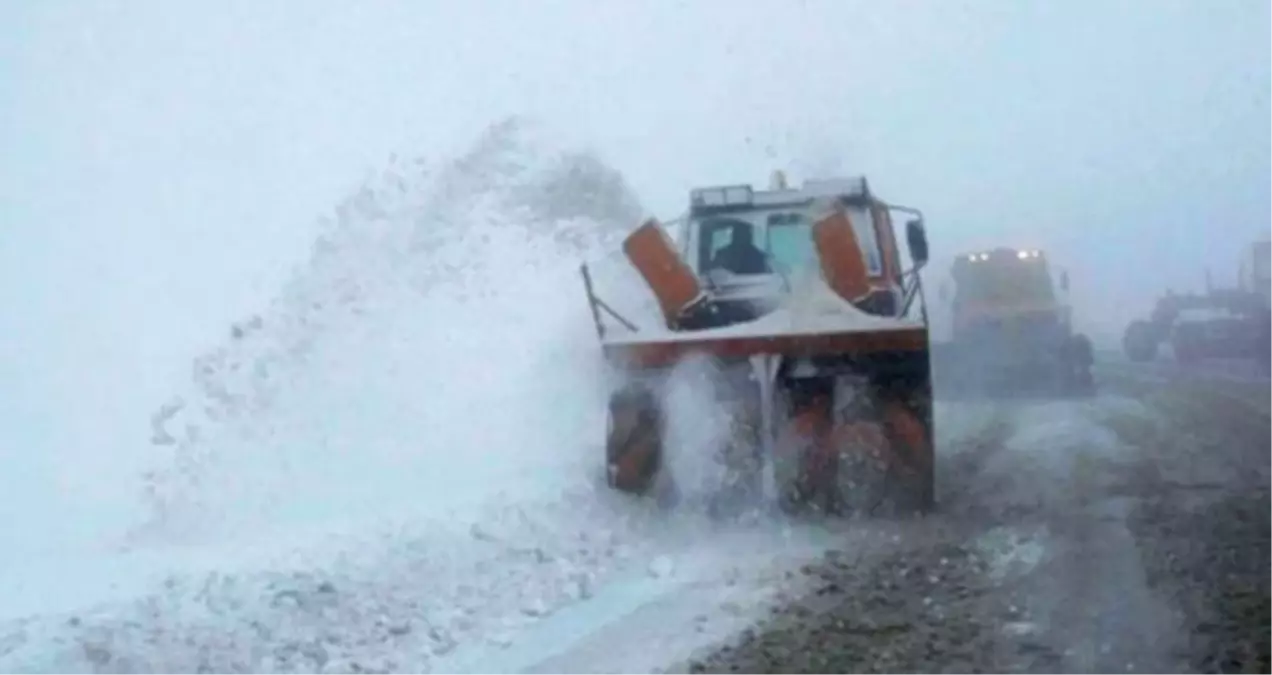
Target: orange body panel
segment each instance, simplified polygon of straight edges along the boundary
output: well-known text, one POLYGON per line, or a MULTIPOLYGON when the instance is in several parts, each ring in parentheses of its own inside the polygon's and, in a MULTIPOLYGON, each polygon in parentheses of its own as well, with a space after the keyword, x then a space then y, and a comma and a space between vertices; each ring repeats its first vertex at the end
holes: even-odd
POLYGON ((764 353, 778 353, 793 356, 808 356, 895 351, 921 351, 927 348, 926 330, 922 328, 899 328, 895 329, 798 335, 693 339, 692 334, 686 334, 683 340, 603 345, 603 351, 608 359, 634 367, 663 367, 672 365, 690 353, 707 353, 724 358, 738 358, 764 353))
POLYGON ((841 209, 814 223, 812 234, 819 257, 822 274, 828 285, 846 301, 855 302, 867 295, 871 289, 867 272, 856 234, 849 216, 841 209))
POLYGON ((623 244, 625 254, 640 273, 657 298, 668 327, 672 327, 685 309, 702 296, 702 288, 697 278, 676 251, 671 241, 666 237, 657 221, 651 219, 628 236, 623 244))

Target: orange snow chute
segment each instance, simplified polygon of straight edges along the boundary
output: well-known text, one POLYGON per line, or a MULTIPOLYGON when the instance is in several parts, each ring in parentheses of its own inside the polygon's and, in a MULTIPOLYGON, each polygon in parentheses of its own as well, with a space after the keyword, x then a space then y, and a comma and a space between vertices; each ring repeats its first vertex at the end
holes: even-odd
POLYGON ((651 218, 629 235, 623 243, 623 250, 628 258, 640 273, 658 300, 667 327, 674 330, 683 312, 705 296, 697 277, 677 252, 657 220, 651 218))
POLYGON ((834 212, 819 220, 813 225, 812 234, 820 262, 821 272, 828 285, 846 301, 854 303, 865 297, 871 290, 862 252, 850 218, 842 208, 837 208, 834 212))

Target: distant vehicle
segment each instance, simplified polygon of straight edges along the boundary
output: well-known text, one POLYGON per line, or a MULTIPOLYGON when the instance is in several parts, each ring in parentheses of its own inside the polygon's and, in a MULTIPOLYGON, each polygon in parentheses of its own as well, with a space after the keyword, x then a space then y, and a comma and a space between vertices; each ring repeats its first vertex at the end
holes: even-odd
POLYGON ((610 399, 606 451, 607 481, 616 490, 674 504, 677 483, 664 454, 664 421, 685 411, 669 410, 663 393, 669 375, 683 359, 705 356, 713 366, 709 384, 717 406, 729 413, 732 435, 717 452, 727 475, 711 510, 722 514, 762 493, 764 467, 771 466, 780 508, 842 514, 930 510, 934 505, 934 467, 927 323, 917 271, 927 261, 927 240, 919 211, 883 201, 870 190, 864 177, 811 181, 792 189, 778 173, 769 191, 738 185, 693 189, 686 215, 672 222, 674 235, 653 219, 633 230, 613 259, 616 278, 627 274, 633 285, 603 290, 604 261, 582 266, 583 277, 605 360, 617 377, 610 399), (897 243, 892 220, 897 213, 909 216, 905 229, 911 264, 907 266, 897 243), (646 296, 646 318, 635 316, 646 296))
POLYGON ((1129 359, 1139 362, 1152 361, 1157 357, 1161 344, 1169 341, 1176 361, 1191 363, 1210 358, 1228 358, 1249 359, 1268 366, 1272 342, 1272 241, 1255 241, 1246 246, 1238 265, 1236 288, 1212 288, 1208 282, 1205 293, 1177 294, 1170 291, 1157 301, 1149 318, 1132 321, 1123 335, 1123 348, 1129 359))
MULTIPOLYGON (((949 305, 954 323, 951 341, 932 344, 935 377, 942 395, 1010 395, 1027 392, 1088 395, 1094 392, 1093 351, 1089 337, 1073 332, 1070 306, 1061 300, 1044 251, 999 247, 992 250, 970 252, 957 256, 950 269, 950 280, 941 286, 941 301, 949 305), (953 282, 952 298, 949 289, 949 281, 953 282)), ((1061 273, 1058 285, 1066 295, 1070 284, 1066 273, 1061 273)))

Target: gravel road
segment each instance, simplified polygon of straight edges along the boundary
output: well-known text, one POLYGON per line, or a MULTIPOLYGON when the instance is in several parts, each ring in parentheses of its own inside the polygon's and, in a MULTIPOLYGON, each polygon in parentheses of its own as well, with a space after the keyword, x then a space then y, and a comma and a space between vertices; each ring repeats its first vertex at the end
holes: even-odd
POLYGON ((1100 396, 1090 400, 938 405, 938 426, 978 418, 984 429, 942 448, 939 490, 941 514, 920 521, 869 524, 891 533, 881 545, 832 552, 791 580, 787 595, 797 598, 776 608, 766 621, 729 643, 671 669, 700 672, 1269 672, 1269 388, 1267 382, 1195 377, 1136 377, 1123 371, 1106 378, 1100 396))

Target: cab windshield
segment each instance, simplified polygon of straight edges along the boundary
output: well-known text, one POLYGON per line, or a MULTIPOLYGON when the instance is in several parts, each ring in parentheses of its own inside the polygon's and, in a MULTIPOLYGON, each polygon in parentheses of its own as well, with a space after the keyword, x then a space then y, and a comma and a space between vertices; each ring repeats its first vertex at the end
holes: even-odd
MULTIPOLYGON (((724 216, 706 218, 700 221, 701 238, 699 256, 700 269, 707 271, 723 268, 737 274, 766 274, 776 271, 786 276, 819 263, 812 235, 812 223, 804 212, 786 210, 731 214, 724 216)), ((882 273, 882 261, 873 222, 868 210, 850 210, 849 214, 859 241, 865 254, 868 272, 874 276, 882 273)))
POLYGON ((778 213, 767 216, 767 248, 773 263, 784 276, 817 264, 817 254, 811 232, 811 224, 801 213, 778 213))

